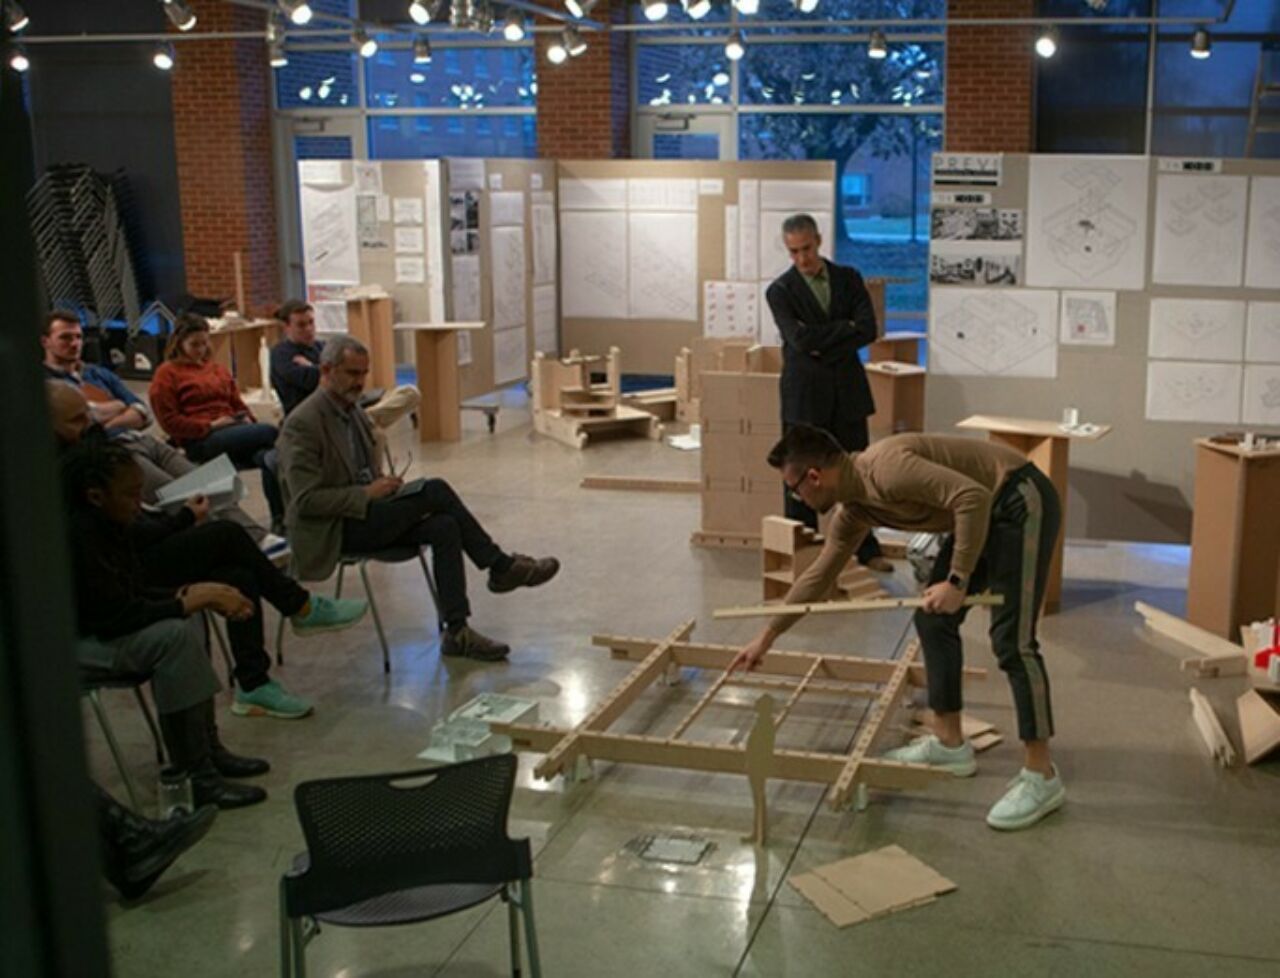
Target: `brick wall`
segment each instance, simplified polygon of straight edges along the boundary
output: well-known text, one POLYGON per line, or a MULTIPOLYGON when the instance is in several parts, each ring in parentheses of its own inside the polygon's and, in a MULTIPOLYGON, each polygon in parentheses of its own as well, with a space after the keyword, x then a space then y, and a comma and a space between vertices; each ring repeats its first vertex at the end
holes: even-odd
MULTIPOLYGON (((557 159, 624 158, 630 155, 630 109, 628 52, 626 32, 610 34, 583 31, 589 46, 586 52, 557 66, 547 61, 545 52, 557 35, 541 33, 536 36, 538 93, 537 102, 538 147, 540 157, 557 159)), ((601 0, 589 16, 596 20, 625 17, 625 0, 601 0)))
POLYGON ((1036 29, 1029 26, 957 26, 956 20, 986 17, 1029 17, 1035 15, 1035 0, 948 0, 948 14, 952 21, 947 30, 946 63, 946 116, 945 149, 951 151, 1032 152, 1034 145, 1034 44, 1036 29))
MULTIPOLYGON (((251 310, 259 310, 280 298, 272 175, 270 69, 265 42, 259 40, 179 42, 173 71, 172 96, 187 288, 195 296, 233 297, 235 289, 233 252, 241 251, 246 299, 251 310)), ((215 0, 193 0, 201 31, 243 31, 264 29, 265 12, 215 0)))

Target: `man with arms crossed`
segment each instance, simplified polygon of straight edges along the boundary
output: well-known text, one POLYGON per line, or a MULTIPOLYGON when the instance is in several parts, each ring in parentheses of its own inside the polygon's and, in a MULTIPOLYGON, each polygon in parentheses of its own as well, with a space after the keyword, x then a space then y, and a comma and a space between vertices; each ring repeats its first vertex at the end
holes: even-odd
MULTIPOLYGON (((961 734, 963 653, 959 629, 966 615, 965 595, 989 589, 1004 602, 991 608, 990 635, 994 653, 1011 686, 1025 758, 1024 768, 986 818, 993 828, 1010 830, 1028 827, 1062 806, 1066 792, 1050 757, 1049 740, 1053 732, 1049 684, 1036 636, 1036 624, 1061 519, 1061 505, 1051 482, 1019 453, 1007 447, 965 438, 905 433, 883 439, 864 452, 847 454, 827 432, 797 424, 772 450, 767 461, 781 472, 789 491, 820 513, 837 507, 823 551, 789 590, 787 604, 820 600, 872 525, 909 530, 948 533, 914 621, 923 648, 934 733, 885 754, 888 759, 940 767, 964 778, 977 772, 973 748, 961 734)), ((752 668, 799 616, 776 615, 739 654, 730 668, 752 668)))

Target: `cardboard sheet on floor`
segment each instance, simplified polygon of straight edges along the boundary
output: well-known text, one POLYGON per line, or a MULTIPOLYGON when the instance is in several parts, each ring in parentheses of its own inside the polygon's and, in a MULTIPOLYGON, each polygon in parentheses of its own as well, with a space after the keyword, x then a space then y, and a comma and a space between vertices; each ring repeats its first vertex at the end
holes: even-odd
MULTIPOLYGON (((1003 742, 1003 736, 992 723, 978 718, 966 713, 962 713, 961 721, 962 735, 968 739, 976 752, 981 752, 1003 742)), ((913 717, 913 733, 929 733, 931 728, 925 726, 923 714, 918 714, 913 717)))
POLYGON ((1239 696, 1237 707, 1246 764, 1254 764, 1274 754, 1280 747, 1280 696, 1263 694, 1254 688, 1239 696))
POLYGON ((788 882, 837 926, 844 927, 932 902, 939 896, 957 889, 955 884, 900 847, 895 845, 815 868, 810 872, 790 877, 788 882))

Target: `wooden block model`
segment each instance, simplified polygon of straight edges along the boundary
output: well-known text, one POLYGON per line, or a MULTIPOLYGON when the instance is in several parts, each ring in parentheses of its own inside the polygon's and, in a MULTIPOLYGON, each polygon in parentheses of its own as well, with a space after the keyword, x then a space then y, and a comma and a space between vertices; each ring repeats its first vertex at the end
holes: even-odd
POLYGON ((700 338, 693 339, 691 346, 682 349, 675 360, 676 401, 676 420, 688 423, 697 423, 700 417, 701 375, 709 371, 743 371, 746 367, 746 354, 755 344, 754 339, 730 338, 700 338))
MULTIPOLYGON (((761 525, 761 540, 763 601, 783 600, 797 578, 811 565, 821 551, 823 540, 821 536, 798 521, 774 516, 765 518, 761 525)), ((887 596, 871 572, 854 561, 841 574, 832 592, 826 598, 841 600, 887 596)))
POLYGON ((607 356, 584 356, 575 351, 563 359, 549 358, 539 352, 531 364, 531 399, 535 431, 579 449, 585 447, 590 438, 624 434, 634 434, 656 439, 661 436, 661 426, 654 415, 622 404, 620 386, 620 351, 614 346, 607 356), (606 375, 605 383, 591 383, 591 365, 603 365, 606 375))

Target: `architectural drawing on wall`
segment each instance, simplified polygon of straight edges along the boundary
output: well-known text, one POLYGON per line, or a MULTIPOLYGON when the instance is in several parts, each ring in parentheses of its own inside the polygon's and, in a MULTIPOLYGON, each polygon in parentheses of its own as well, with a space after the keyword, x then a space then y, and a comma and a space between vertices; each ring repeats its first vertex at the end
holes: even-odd
POLYGON ((555 285, 535 285, 533 289, 533 320, 535 351, 545 353, 551 356, 558 356, 559 351, 557 321, 557 299, 555 285))
POLYGON ((1275 427, 1280 426, 1280 364, 1266 364, 1264 365, 1246 365, 1244 369, 1244 387, 1242 420, 1245 424, 1275 427))
POLYGON ((1246 277, 1244 285, 1255 288, 1275 288, 1280 281, 1280 177, 1253 177, 1251 182, 1246 277))
POLYGON ((557 245, 555 216, 552 204, 535 201, 531 208, 533 262, 533 281, 535 285, 555 284, 556 279, 556 261, 557 245))
POLYGON ((300 188, 300 202, 305 274, 309 283, 357 284, 360 280, 358 237, 354 186, 320 187, 305 185, 300 188))
POLYGON ((499 385, 524 378, 527 374, 528 354, 527 331, 522 327, 493 331, 493 362, 494 382, 499 385))
POLYGON ((1119 289, 1143 289, 1145 280, 1148 160, 1140 157, 1080 157, 1035 155, 1030 158, 1029 199, 1027 226, 1027 283, 1031 285, 1119 289))
POLYGON ((627 203, 627 180, 620 178, 588 179, 562 178, 559 182, 559 205, 561 210, 625 210, 627 203))
POLYGON ((1060 326, 1060 342, 1065 345, 1115 346, 1116 293, 1109 291, 1063 291, 1062 296, 1060 326))
POLYGON ((1242 374, 1241 364, 1230 364, 1150 360, 1148 364, 1146 411, 1146 420, 1234 424, 1239 422, 1242 374))
POLYGON ((762 277, 759 264, 759 181, 754 179, 741 179, 738 184, 738 221, 739 235, 738 256, 739 274, 743 280, 755 280, 762 277))
POLYGON ((525 325, 526 265, 523 227, 502 227, 491 230, 491 277, 493 294, 492 323, 495 330, 525 325))
POLYGON ((934 284, 996 286, 1015 286, 1020 283, 1021 271, 1021 256, 1016 252, 1009 254, 986 254, 972 255, 964 253, 955 253, 943 247, 935 247, 930 254, 930 282, 934 284))
POLYGON ((1241 301, 1156 298, 1151 300, 1148 355, 1152 358, 1240 363, 1244 347, 1245 303, 1241 301))
POLYGON ((1157 179, 1153 281, 1168 284, 1219 286, 1240 286, 1242 279, 1246 222, 1247 178, 1238 176, 1176 175, 1162 174, 1157 179))
POLYGON ((756 283, 721 281, 705 281, 703 287, 703 335, 707 337, 736 337, 756 339, 759 321, 759 290, 756 283))
POLYGON ((629 314, 630 318, 693 321, 698 319, 697 274, 697 214, 693 213, 632 212, 628 215, 629 281, 629 314))
POLYGON ((1248 308, 1248 317, 1246 351, 1246 360, 1251 363, 1263 363, 1280 364, 1280 302, 1250 302, 1248 308))
POLYGON ((1011 377, 1056 377, 1059 293, 1051 290, 977 290, 948 288, 930 290, 929 370, 934 373, 960 375, 989 375, 1011 377))
POLYGON ((562 316, 566 318, 590 318, 627 319, 627 287, 628 275, 627 216, 624 211, 561 211, 562 316))
POLYGON ((481 281, 478 255, 461 255, 452 257, 452 316, 455 321, 464 322, 476 322, 482 320, 481 281))

